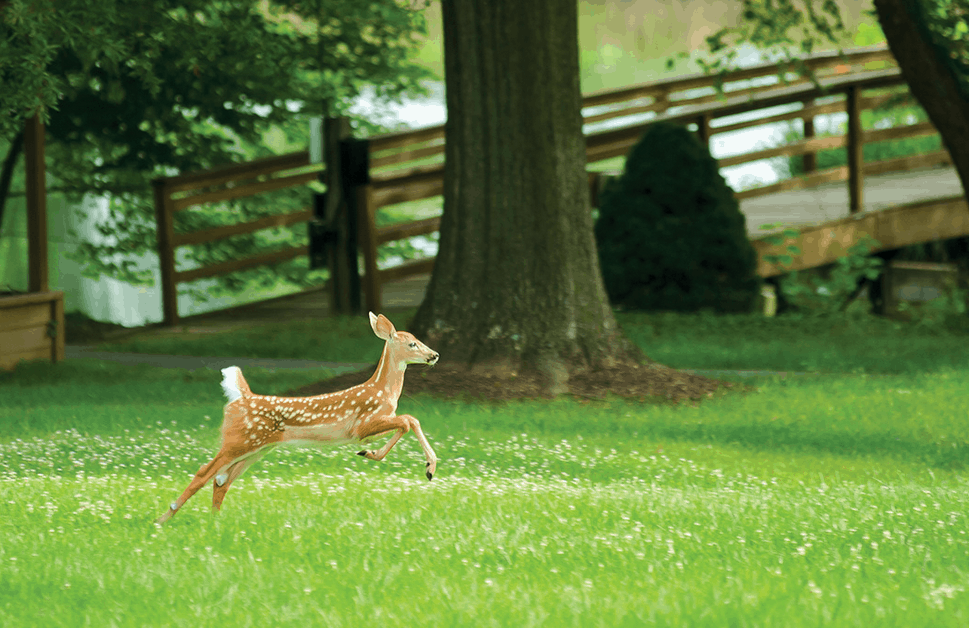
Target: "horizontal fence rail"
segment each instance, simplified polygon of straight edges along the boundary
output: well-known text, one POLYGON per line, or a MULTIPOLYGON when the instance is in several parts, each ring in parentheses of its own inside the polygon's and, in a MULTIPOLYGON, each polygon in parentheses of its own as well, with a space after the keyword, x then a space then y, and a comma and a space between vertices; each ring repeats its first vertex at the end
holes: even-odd
MULTIPOLYGON (((721 169, 777 157, 802 157, 805 175, 735 193, 738 200, 837 181, 849 181, 850 211, 857 212, 862 204, 862 176, 952 163, 946 151, 862 164, 861 150, 865 143, 936 134, 932 124, 922 123, 868 131, 861 130, 861 113, 885 105, 905 83, 889 50, 880 46, 848 52, 816 54, 802 60, 816 75, 817 83, 790 72, 779 78, 776 64, 766 64, 734 72, 725 78, 700 75, 587 95, 583 100, 587 160, 590 164, 627 155, 651 123, 667 121, 691 126, 705 143, 713 136, 780 122, 802 121, 804 138, 779 147, 759 149, 719 159, 721 169), (814 117, 841 112, 848 113, 847 132, 843 135, 815 137, 814 117), (816 170, 816 153, 832 149, 848 150, 847 166, 816 170), (764 114, 741 122, 730 118, 757 112, 764 114), (794 107, 789 112, 777 113, 777 107, 794 107)), ((310 167, 306 151, 222 169, 155 180, 156 202, 166 321, 176 319, 174 285, 306 254, 303 246, 189 271, 174 272, 174 248, 312 219, 310 210, 187 234, 172 233, 171 214, 200 203, 215 202, 306 183, 319 177, 320 167, 310 167)), ((384 206, 440 196, 443 191, 445 134, 444 125, 378 136, 369 139, 370 183, 356 190, 365 276, 363 289, 368 309, 380 309, 381 284, 433 270, 433 258, 415 260, 390 268, 377 268, 378 247, 388 243, 438 232, 441 218, 435 217, 377 227, 376 214, 384 206)), ((608 174, 590 171, 589 186, 593 207, 608 174)))
POLYGON ((175 233, 175 214, 195 206, 238 199, 273 191, 302 186, 318 179, 322 166, 310 163, 308 151, 262 159, 231 166, 153 180, 162 293, 163 317, 166 324, 176 324, 180 318, 177 306, 177 285, 270 264, 275 264, 308 254, 308 246, 289 247, 188 270, 176 271, 176 248, 183 246, 203 244, 270 228, 287 226, 312 220, 314 211, 308 206, 296 212, 268 216, 245 222, 186 233, 175 233))

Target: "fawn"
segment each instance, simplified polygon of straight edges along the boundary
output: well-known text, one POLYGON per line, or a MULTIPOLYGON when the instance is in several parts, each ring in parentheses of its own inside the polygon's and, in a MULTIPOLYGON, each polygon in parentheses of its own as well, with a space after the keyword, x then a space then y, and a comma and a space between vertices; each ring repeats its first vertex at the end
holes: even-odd
POLYGON ((228 401, 224 407, 221 448, 212 460, 200 469, 183 493, 155 523, 163 523, 172 517, 186 501, 214 477, 213 494, 213 510, 218 511, 231 484, 251 465, 280 444, 365 442, 393 431, 393 435, 380 450, 363 450, 357 454, 372 460, 382 460, 405 433, 413 431, 426 456, 426 477, 431 480, 436 470, 437 459, 416 418, 410 415, 396 415, 398 400, 402 391, 405 370, 408 364, 435 364, 440 356, 407 332, 399 332, 384 315, 375 316, 372 312, 368 315, 373 332, 386 342, 374 376, 364 383, 342 391, 310 397, 280 397, 253 394, 239 368, 234 366, 223 369, 222 385, 228 401))

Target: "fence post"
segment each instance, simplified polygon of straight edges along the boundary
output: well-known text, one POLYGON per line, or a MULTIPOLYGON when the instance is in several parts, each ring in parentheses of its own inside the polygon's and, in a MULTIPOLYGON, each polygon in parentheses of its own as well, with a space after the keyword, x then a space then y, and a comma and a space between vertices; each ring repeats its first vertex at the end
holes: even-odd
POLYGON ((379 312, 382 305, 382 296, 377 267, 377 252, 375 210, 373 206, 372 185, 368 183, 355 188, 357 213, 360 227, 360 244, 363 252, 364 266, 363 291, 366 308, 370 311, 379 312))
POLYGON ((590 195, 590 204, 591 208, 598 208, 600 185, 600 179, 601 173, 597 172, 588 172, 587 177, 590 195))
POLYGON ((369 169, 369 139, 356 139, 351 137, 341 141, 341 181, 346 199, 346 263, 348 267, 348 277, 349 305, 351 313, 361 313, 361 284, 359 268, 359 250, 361 229, 367 228, 361 225, 361 203, 366 204, 366 199, 361 197, 361 189, 369 185, 370 180, 369 169))
POLYGON ((329 282, 331 301, 331 312, 335 314, 354 314, 350 263, 348 259, 348 228, 347 195, 349 191, 344 188, 344 182, 342 158, 342 142, 350 136, 349 122, 345 117, 325 118, 323 123, 324 133, 323 156, 325 166, 324 176, 326 187, 324 214, 324 227, 335 235, 327 249, 327 266, 330 272, 329 282))
POLYGON ((661 115, 665 113, 669 109, 670 103, 669 97, 670 95, 670 90, 668 84, 659 96, 654 97, 654 104, 662 104, 661 108, 656 111, 656 115, 661 115))
POLYGON ((846 107, 848 116, 847 145, 848 178, 849 192, 849 213, 861 212, 863 205, 863 135, 861 123, 861 98, 860 89, 856 86, 850 86, 847 91, 846 107))
POLYGON ((174 261, 174 249, 172 244, 174 236, 173 214, 170 208, 170 198, 165 179, 156 179, 152 181, 156 219, 157 242, 161 276, 161 281, 163 321, 163 325, 174 326, 179 322, 177 303, 177 288, 175 280, 174 261))
POLYGON ((707 149, 709 152, 710 132, 710 124, 711 116, 708 114, 702 114, 695 120, 698 127, 697 132, 698 137, 707 149))
MULTIPOLYGON (((804 173, 813 173, 817 168, 817 154, 814 152, 807 152, 802 157, 802 162, 804 173)), ((805 139, 811 139, 815 137, 814 115, 809 115, 802 118, 805 139)), ((814 106, 814 99, 806 100, 803 102, 805 110, 814 106)))
POLYGON ((28 272, 28 291, 33 292, 47 292, 49 288, 47 205, 46 199, 45 166, 45 127, 38 113, 26 121, 24 132, 24 148, 26 179, 28 272))
POLYGON ((65 311, 63 293, 59 297, 52 302, 52 320, 55 325, 55 335, 52 339, 52 353, 51 358, 52 362, 56 362, 63 361, 66 356, 66 338, 65 311))

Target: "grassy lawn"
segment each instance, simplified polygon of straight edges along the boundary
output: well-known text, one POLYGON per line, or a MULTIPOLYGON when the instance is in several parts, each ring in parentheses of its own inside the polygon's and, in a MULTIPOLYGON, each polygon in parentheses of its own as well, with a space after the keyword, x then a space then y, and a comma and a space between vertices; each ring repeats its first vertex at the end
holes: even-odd
POLYGON ((903 323, 864 314, 855 315, 805 316, 788 315, 772 318, 755 315, 734 315, 730 316, 624 313, 618 317, 628 336, 654 360, 678 368, 787 370, 838 373, 919 373, 947 369, 969 369, 969 353, 965 349, 969 340, 969 316, 954 317, 946 324, 903 323))
MULTIPOLYGON (((694 406, 564 400, 485 405, 405 396, 399 410, 417 415, 442 461, 433 482, 424 481, 421 451, 410 435, 380 464, 356 456, 354 447, 276 450, 235 484, 219 517, 208 514, 209 491, 201 491, 165 529, 151 524, 216 449, 222 402, 218 373, 123 367, 95 361, 26 365, 0 377, 0 584, 0 626, 358 625, 377 621, 392 625, 536 626, 802 626, 835 625, 964 626, 969 618, 969 541, 967 537, 969 434, 965 400, 969 368, 948 345, 966 346, 953 332, 868 326, 872 339, 818 323, 764 322, 694 317, 621 315, 627 330, 658 360, 692 366, 804 369, 803 352, 822 370, 848 366, 855 374, 759 381, 756 392, 729 395, 694 406), (916 353, 894 356, 916 340, 916 353)), ((246 376, 257 392, 276 393, 326 376, 326 372, 248 370, 246 376)), ((361 351, 375 350, 366 325, 338 325, 338 335, 355 334, 361 351)), ((329 348, 332 339, 321 327, 316 346, 329 348)))

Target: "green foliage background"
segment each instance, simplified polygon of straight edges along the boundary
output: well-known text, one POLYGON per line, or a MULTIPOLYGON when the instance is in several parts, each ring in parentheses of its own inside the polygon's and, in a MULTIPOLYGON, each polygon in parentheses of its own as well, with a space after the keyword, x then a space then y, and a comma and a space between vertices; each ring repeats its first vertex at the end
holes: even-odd
MULTIPOLYGON (((390 0, 234 1, 203 0, 173 1, 14 0, 0 10, 0 146, 7 145, 6 161, 19 156, 11 151, 24 120, 39 111, 47 125, 48 187, 78 201, 85 194, 109 196, 110 212, 98 227, 102 237, 79 248, 77 256, 91 276, 106 274, 134 284, 151 283, 151 275, 137 259, 156 250, 150 179, 306 148, 309 117, 346 114, 355 97, 365 93, 379 103, 422 92, 421 82, 432 75, 412 59, 426 29, 420 7, 390 0)), ((310 203, 310 189, 301 189, 181 213, 176 230, 184 231, 290 211, 310 203)), ((183 267, 201 266, 238 256, 305 242, 305 226, 299 225, 205 246, 184 248, 183 267)), ((220 283, 221 290, 238 291, 253 281, 263 286, 280 278, 297 286, 315 281, 304 261, 240 273, 220 283)), ((373 126, 357 119, 358 134, 373 131, 373 126)), ((0 203, 7 193, 0 188, 0 203)))
MULTIPOLYGON (((739 24, 725 27, 706 39, 711 57, 701 62, 705 70, 714 73, 725 74, 734 67, 738 58, 739 44, 746 42, 780 60, 782 65, 792 67, 806 74, 811 75, 800 56, 813 52, 826 45, 843 46, 849 45, 854 34, 847 29, 837 0, 742 0, 739 24)), ((965 94, 969 94, 969 6, 962 0, 908 0, 908 8, 924 27, 940 57, 960 83, 965 94)), ((881 35, 870 42, 855 42, 858 46, 885 40, 881 35)), ((872 25, 864 24, 865 29, 877 28, 877 21, 872 25)), ((873 18, 877 17, 873 8, 866 12, 873 18)))

